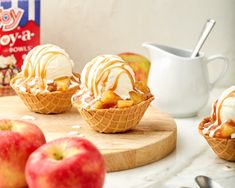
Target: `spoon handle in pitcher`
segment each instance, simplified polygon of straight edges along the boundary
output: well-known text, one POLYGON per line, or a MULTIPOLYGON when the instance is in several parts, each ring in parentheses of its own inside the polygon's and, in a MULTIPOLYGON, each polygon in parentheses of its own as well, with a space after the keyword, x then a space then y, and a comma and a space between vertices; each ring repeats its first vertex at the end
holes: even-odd
POLYGON ((201 33, 200 37, 196 46, 193 51, 192 56, 191 54, 191 58, 193 58, 197 56, 200 50, 208 36, 216 22, 214 22, 216 21, 212 19, 208 19, 201 33))

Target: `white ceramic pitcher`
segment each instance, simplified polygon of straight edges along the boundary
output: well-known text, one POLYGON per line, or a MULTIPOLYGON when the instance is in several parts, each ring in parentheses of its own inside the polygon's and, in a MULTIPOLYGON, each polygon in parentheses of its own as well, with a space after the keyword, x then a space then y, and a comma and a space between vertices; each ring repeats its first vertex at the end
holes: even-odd
POLYGON ((189 58, 192 52, 188 50, 179 49, 167 46, 151 43, 144 43, 143 46, 148 49, 150 56, 151 66, 148 80, 148 84, 151 90, 155 97, 155 99, 152 104, 153 106, 158 108, 163 111, 167 112, 174 117, 188 117, 195 116, 200 109, 207 103, 209 95, 210 90, 217 84, 219 80, 223 78, 228 68, 229 63, 227 58, 224 56, 219 54, 206 57, 204 53, 200 53, 197 57, 193 58, 189 58), (221 59, 225 63, 223 68, 215 81, 211 83, 208 77, 208 63, 213 63, 211 62, 216 59, 221 59))

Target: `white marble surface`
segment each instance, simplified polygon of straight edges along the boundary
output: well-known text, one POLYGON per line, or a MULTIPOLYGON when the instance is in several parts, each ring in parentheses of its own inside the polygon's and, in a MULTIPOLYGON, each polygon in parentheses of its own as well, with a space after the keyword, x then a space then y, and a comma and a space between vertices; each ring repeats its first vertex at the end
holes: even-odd
POLYGON ((197 127, 202 118, 210 114, 211 102, 216 99, 224 88, 217 88, 212 91, 208 105, 200 111, 200 113, 196 117, 184 119, 175 119, 177 124, 178 133, 177 144, 177 149, 167 157, 157 162, 138 168, 117 172, 109 173, 107 174, 104 188, 164 188, 197 187, 194 178, 198 175, 205 175, 209 176, 218 182, 225 188, 231 188, 235 187, 235 163, 225 161, 218 158, 213 152, 202 136, 198 132, 197 127))

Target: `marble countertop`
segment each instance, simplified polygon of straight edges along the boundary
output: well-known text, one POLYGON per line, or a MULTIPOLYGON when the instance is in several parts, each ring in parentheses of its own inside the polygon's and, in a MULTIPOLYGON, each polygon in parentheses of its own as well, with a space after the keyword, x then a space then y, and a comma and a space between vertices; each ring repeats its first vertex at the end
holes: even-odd
POLYGON ((217 98, 224 89, 225 88, 216 88, 211 93, 208 103, 199 113, 196 117, 181 119, 175 119, 177 126, 177 149, 165 158, 157 162, 144 166, 133 169, 117 172, 107 173, 106 179, 104 188, 172 188, 189 187, 193 188, 197 187, 194 178, 198 175, 205 175, 211 177, 219 183, 225 188, 231 188, 235 186, 235 162, 228 162, 217 157, 204 139, 198 132, 197 127, 202 118, 209 115, 212 102, 217 98))

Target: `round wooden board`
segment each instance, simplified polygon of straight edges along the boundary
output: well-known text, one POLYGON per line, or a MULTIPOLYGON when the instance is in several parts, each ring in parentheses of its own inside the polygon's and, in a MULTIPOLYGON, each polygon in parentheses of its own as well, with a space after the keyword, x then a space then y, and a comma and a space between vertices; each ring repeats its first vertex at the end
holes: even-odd
POLYGON ((20 98, 16 96, 10 97, 0 97, 0 118, 23 119, 21 118, 27 115, 37 118, 34 120, 27 120, 38 125, 44 131, 47 141, 49 141, 60 137, 71 136, 78 136, 85 137, 96 145, 102 153, 106 163, 107 172, 129 169, 144 165, 162 159, 175 149, 176 145, 176 125, 174 120, 166 114, 158 111, 150 107, 145 114, 138 126, 134 129, 125 133, 117 134, 104 134, 98 133, 91 129, 86 122, 84 122, 75 108, 66 113, 57 115, 45 115, 34 113, 29 111, 20 99, 20 98))

